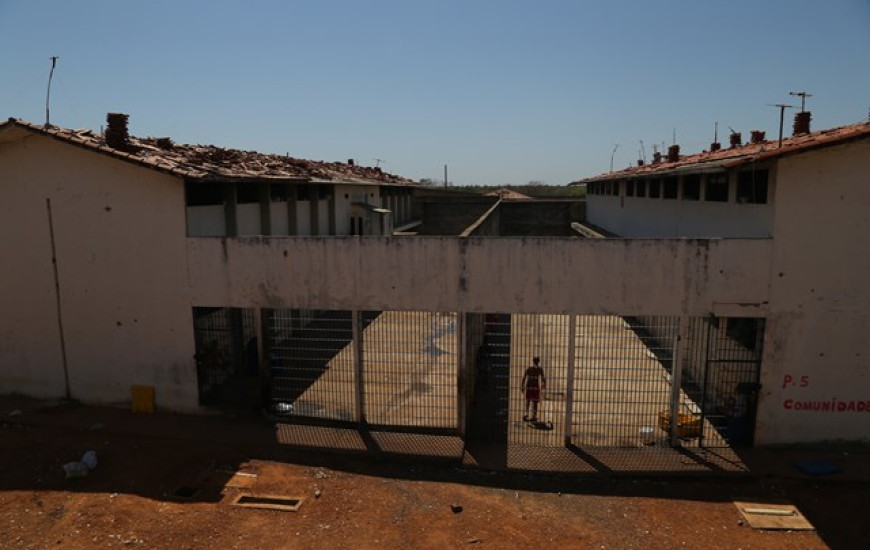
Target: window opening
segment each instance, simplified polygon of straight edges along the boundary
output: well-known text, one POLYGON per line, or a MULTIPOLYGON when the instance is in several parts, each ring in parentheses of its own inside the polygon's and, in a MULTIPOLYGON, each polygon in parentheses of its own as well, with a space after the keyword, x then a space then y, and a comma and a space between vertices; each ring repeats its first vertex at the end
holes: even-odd
POLYGON ((678 179, 675 177, 669 177, 664 179, 663 188, 663 199, 676 199, 678 196, 678 179))
POLYGON ((683 178, 683 194, 682 196, 683 200, 691 200, 696 201, 700 200, 700 175, 688 175, 683 178))
POLYGON ((728 181, 725 174, 712 174, 707 176, 705 188, 705 201, 722 202, 728 202, 728 181))
POLYGON ((737 203, 762 204, 766 204, 768 199, 768 170, 763 169, 759 170, 749 170, 739 172, 737 176, 737 203))

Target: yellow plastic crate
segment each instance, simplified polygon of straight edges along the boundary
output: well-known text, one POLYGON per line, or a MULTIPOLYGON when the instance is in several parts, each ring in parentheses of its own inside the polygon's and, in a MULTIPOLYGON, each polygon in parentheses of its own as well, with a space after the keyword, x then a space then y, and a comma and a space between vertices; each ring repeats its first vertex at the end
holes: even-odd
MULTIPOLYGON (((701 421, 699 417, 689 413, 679 413, 677 419, 677 434, 679 438, 693 438, 700 437, 701 433, 701 421)), ((669 410, 662 410, 658 416, 658 424, 661 429, 670 434, 671 415, 669 410)))
POLYGON ((153 386, 139 385, 133 385, 131 388, 131 410, 135 413, 153 413, 155 409, 155 389, 153 386))

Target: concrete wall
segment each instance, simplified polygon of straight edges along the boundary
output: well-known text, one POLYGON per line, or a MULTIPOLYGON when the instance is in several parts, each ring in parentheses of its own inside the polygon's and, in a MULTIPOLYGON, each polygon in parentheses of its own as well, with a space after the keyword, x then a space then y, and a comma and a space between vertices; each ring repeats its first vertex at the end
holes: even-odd
POLYGON ((758 434, 763 441, 771 443, 813 441, 828 439, 870 440, 870 347, 867 342, 870 322, 870 256, 866 240, 870 230, 870 186, 868 182, 868 159, 870 155, 870 139, 860 142, 786 158, 780 161, 780 177, 775 216, 775 234, 771 272, 770 313, 767 325, 758 434))
POLYGON ((487 197, 436 197, 415 203, 415 211, 419 213, 419 219, 423 219, 423 225, 418 228, 420 235, 432 235, 455 236, 460 234, 477 220, 499 200, 497 198, 487 197))
POLYGON ((64 396, 64 370, 52 259, 52 247, 46 199, 50 199, 60 290, 60 301, 71 396, 91 403, 128 401, 131 384, 156 385, 158 405, 182 409, 195 408, 197 400, 193 334, 187 286, 184 185, 178 179, 42 136, 28 135, 10 142, 8 133, 0 144, 0 254, 6 267, 0 273, 0 392, 16 391, 42 397, 64 396))
POLYGON ((729 202, 709 202, 704 200, 702 183, 702 199, 696 201, 688 200, 625 196, 625 183, 621 185, 620 196, 587 194, 587 220, 592 224, 624 237, 649 238, 668 238, 681 237, 704 238, 767 238, 772 236, 773 216, 773 204, 776 191, 775 172, 771 170, 767 204, 741 204, 736 201, 735 173, 730 174, 729 202))
POLYGON ((585 220, 585 200, 537 200, 535 201, 504 201, 499 205, 500 223, 500 236, 570 236, 574 234, 570 227, 571 222, 585 220))
POLYGON ((297 238, 188 239, 189 273, 193 304, 202 306, 287 307, 318 309, 350 309, 541 313, 564 313, 650 315, 732 315, 750 312, 763 317, 768 290, 768 271, 771 243, 766 240, 590 240, 570 238, 543 238, 347 237, 325 238, 297 238))

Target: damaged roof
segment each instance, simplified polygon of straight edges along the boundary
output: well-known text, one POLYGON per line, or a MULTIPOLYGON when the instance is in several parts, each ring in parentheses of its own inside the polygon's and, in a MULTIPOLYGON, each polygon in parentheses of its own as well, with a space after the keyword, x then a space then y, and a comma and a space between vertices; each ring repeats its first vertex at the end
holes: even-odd
POLYGON ((359 166, 348 163, 305 160, 282 155, 270 154, 219 147, 212 145, 195 145, 177 144, 166 138, 139 138, 128 136, 123 147, 118 148, 107 145, 105 136, 89 129, 72 130, 53 126, 38 125, 14 118, 0 124, 0 131, 17 127, 37 134, 43 134, 79 146, 185 178, 205 181, 254 180, 367 183, 376 184, 413 185, 412 180, 384 172, 380 168, 359 166))
POLYGON ((636 178, 655 175, 677 175, 683 173, 697 173, 719 171, 747 164, 776 158, 834 145, 870 136, 870 121, 856 124, 784 138, 780 148, 778 139, 749 143, 715 151, 705 151, 694 155, 682 156, 675 162, 667 162, 666 157, 660 162, 642 165, 607 173, 573 182, 568 185, 578 185, 601 181, 636 178))

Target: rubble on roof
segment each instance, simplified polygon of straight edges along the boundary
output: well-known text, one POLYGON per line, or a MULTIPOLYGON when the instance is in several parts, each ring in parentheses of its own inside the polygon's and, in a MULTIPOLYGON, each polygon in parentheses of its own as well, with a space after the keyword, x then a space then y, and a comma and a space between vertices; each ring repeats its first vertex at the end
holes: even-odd
POLYGON ((169 138, 138 138, 126 135, 126 145, 122 150, 107 146, 104 136, 91 130, 74 130, 33 124, 17 119, 9 119, 8 124, 14 124, 76 144, 189 178, 204 179, 260 179, 324 181, 336 181, 360 183, 385 183, 407 185, 413 184, 412 180, 384 172, 378 167, 367 167, 339 162, 328 162, 299 159, 283 155, 261 153, 207 145, 189 145, 173 143, 169 138))

